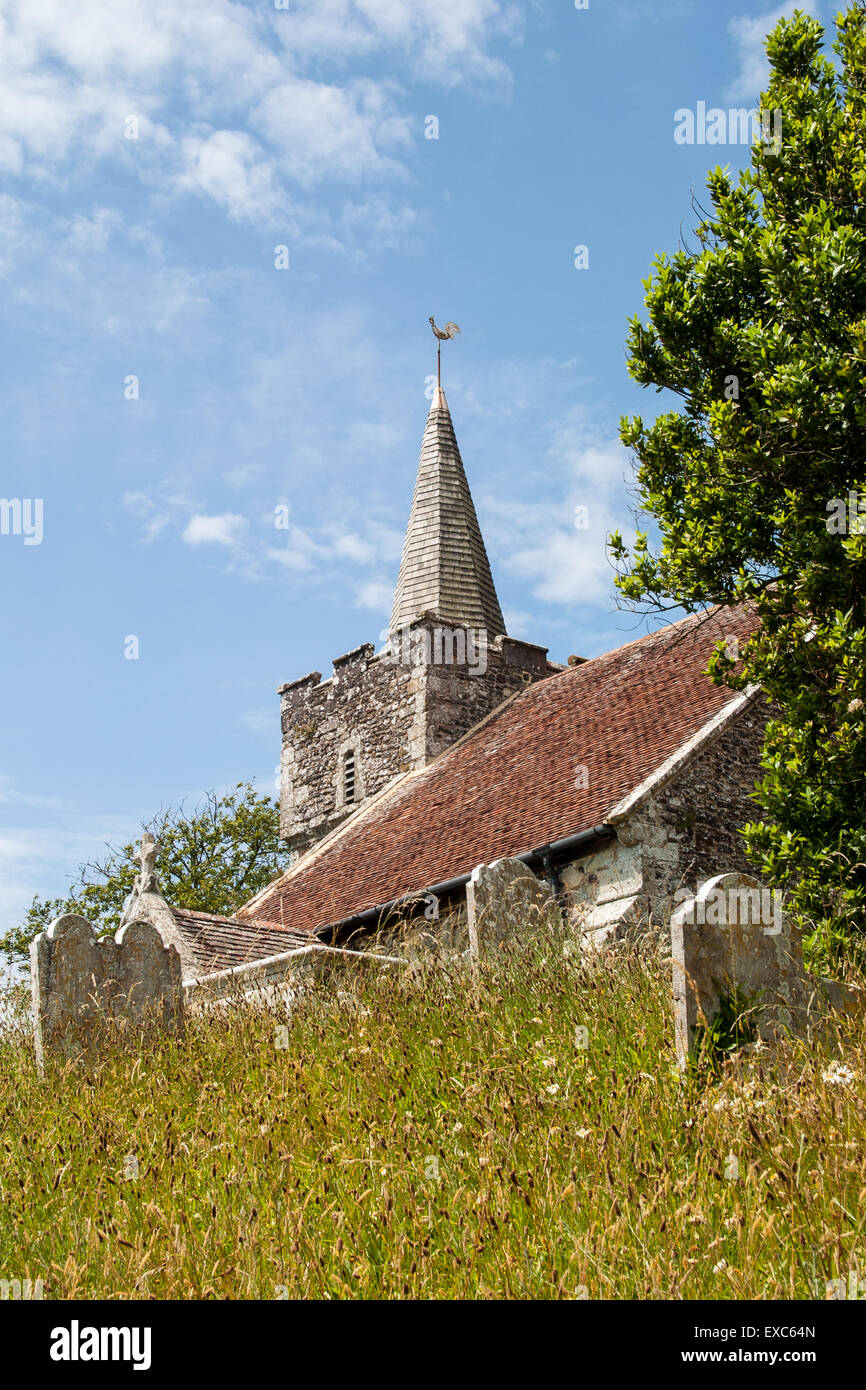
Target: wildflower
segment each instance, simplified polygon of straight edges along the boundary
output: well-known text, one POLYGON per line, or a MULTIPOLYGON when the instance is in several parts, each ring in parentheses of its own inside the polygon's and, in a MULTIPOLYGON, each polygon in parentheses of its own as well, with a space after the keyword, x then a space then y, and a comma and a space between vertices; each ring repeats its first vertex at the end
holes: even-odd
POLYGON ((713 1266, 713 1273, 716 1274, 722 1272, 728 1268, 727 1262, 724 1258, 713 1266))
POLYGON ((553 1095, 557 1093, 560 1088, 558 1084, 554 1083, 546 1088, 547 1093, 553 1095))
POLYGON ((847 709, 849 713, 853 713, 857 712, 863 708, 863 700, 859 698, 856 698, 848 703, 847 709))
POLYGON ((833 1085, 850 1085, 855 1079, 855 1071, 843 1064, 834 1060, 826 1070, 822 1071, 822 1079, 825 1083, 833 1085))
POLYGON ((556 1065, 556 1059, 554 1058, 548 1057, 540 1059, 542 1066, 548 1068, 552 1067, 556 1065))
POLYGON ((452 1134, 456 1134, 462 1131, 464 1127, 461 1122, 456 1122, 453 1127, 452 1134))
POLYGON ((582 1128, 575 1132, 577 1138, 582 1139, 586 1138, 592 1134, 592 1130, 588 1128, 582 1128))

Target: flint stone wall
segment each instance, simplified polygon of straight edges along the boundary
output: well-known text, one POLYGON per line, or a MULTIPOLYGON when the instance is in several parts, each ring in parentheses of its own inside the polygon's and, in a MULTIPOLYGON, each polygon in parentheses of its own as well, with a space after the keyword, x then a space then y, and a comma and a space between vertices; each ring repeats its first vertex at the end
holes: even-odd
MULTIPOLYGON (((333 662, 333 676, 323 682, 318 671, 280 688, 282 732, 281 775, 281 836, 293 849, 304 851, 402 773, 425 766, 516 691, 551 674, 544 648, 502 636, 486 644, 484 671, 481 662, 405 662, 380 656, 369 642, 333 662), (349 749, 356 753, 356 798, 348 807, 343 800, 342 760, 349 749)), ((407 640, 414 650, 423 650, 426 631, 428 652, 436 653, 436 629, 457 632, 459 628, 425 616, 409 626, 407 640)))
POLYGON ((41 1066, 48 1048, 69 1054, 89 1045, 100 1026, 110 1021, 141 1027, 147 1023, 175 1035, 183 1032, 183 995, 180 958, 175 946, 165 946, 158 929, 149 922, 133 921, 122 928, 115 936, 98 938, 91 924, 82 917, 70 914, 57 919, 30 944, 33 1021, 37 1058, 41 1066))
POLYGON ((733 871, 748 874, 753 870, 745 855, 739 829, 756 815, 756 804, 749 798, 759 774, 759 760, 769 709, 761 696, 755 701, 740 711, 716 738, 695 753, 678 771, 616 824, 616 838, 562 869, 562 880, 569 893, 571 913, 576 928, 587 937, 586 945, 600 946, 624 934, 635 924, 653 921, 658 929, 666 926, 677 889, 697 890, 699 884, 717 872, 720 861, 733 871))

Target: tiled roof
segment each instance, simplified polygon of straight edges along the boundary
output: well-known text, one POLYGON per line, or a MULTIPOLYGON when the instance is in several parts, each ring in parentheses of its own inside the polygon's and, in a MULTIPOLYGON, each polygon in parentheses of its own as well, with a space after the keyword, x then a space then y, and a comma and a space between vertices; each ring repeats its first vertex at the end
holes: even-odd
POLYGON ((308 934, 289 931, 267 921, 242 922, 234 918, 173 907, 172 912, 179 929, 190 945, 200 974, 206 974, 231 967, 236 967, 274 955, 280 954, 310 943, 308 934))
POLYGON ((483 628, 491 641, 506 631, 444 391, 439 386, 434 392, 424 434, 410 517, 404 545, 391 618, 392 631, 429 611, 444 622, 483 628))
POLYGON ((714 686, 703 672, 713 647, 723 636, 747 637, 755 622, 745 611, 722 610, 674 624, 531 686, 509 700, 422 771, 408 774, 309 852, 276 883, 239 911, 242 918, 275 920, 294 930, 313 931, 397 898, 467 873, 480 863, 529 851, 603 823, 618 802, 640 785, 737 696, 730 689, 714 686))

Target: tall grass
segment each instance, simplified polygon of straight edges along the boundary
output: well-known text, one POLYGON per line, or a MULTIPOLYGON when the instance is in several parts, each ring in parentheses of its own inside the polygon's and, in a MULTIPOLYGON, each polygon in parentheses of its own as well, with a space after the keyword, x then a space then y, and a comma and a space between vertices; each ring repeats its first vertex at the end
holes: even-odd
POLYGON ((7 1035, 0 1046, 0 1278, 42 1278, 48 1298, 804 1298, 823 1297, 824 1281, 866 1271, 866 1139, 863 1029, 730 1057, 719 1074, 675 1071, 668 968, 645 946, 580 961, 562 941, 549 939, 502 948, 476 977, 460 960, 433 960, 415 969, 360 965, 326 972, 288 1015, 245 1005, 191 1019, 185 1041, 151 1040, 86 1061, 52 1061, 40 1079, 28 1044, 7 1035))

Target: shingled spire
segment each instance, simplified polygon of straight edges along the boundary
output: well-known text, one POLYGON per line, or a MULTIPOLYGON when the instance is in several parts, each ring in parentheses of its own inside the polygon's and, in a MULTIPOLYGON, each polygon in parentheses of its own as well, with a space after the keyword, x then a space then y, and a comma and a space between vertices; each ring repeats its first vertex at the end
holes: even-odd
POLYGON ((505 633, 505 627, 444 391, 440 386, 435 389, 425 429, 415 489, 391 617, 392 631, 428 612, 443 622, 484 629, 490 639, 505 633))

